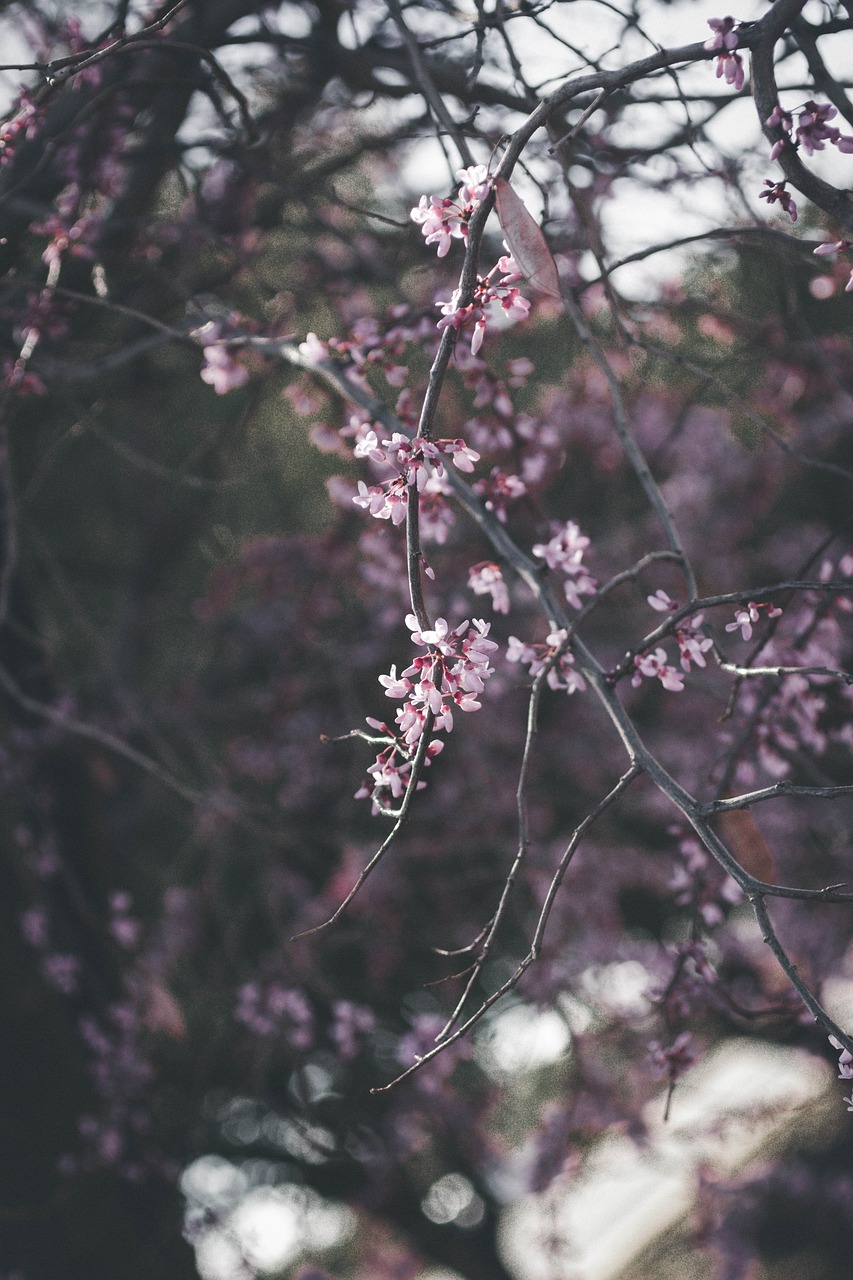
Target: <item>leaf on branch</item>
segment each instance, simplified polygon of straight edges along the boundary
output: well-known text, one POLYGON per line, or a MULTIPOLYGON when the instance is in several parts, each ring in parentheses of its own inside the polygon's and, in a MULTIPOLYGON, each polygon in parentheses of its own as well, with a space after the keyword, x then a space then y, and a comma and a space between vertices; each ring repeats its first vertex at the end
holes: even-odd
POLYGON ((145 983, 144 1021, 149 1030, 162 1033, 179 1040, 186 1038, 187 1030, 185 1019, 180 1005, 173 993, 164 985, 152 978, 145 983))
POLYGON ((521 272, 532 285, 548 296, 559 299, 561 296, 559 278, 556 264, 540 227, 518 195, 507 180, 497 176, 494 180, 497 212, 507 245, 521 272))
POLYGON ((750 874, 765 883, 776 883, 776 867, 774 857, 761 832, 751 812, 743 810, 733 810, 720 815, 721 834, 728 844, 741 866, 750 874))

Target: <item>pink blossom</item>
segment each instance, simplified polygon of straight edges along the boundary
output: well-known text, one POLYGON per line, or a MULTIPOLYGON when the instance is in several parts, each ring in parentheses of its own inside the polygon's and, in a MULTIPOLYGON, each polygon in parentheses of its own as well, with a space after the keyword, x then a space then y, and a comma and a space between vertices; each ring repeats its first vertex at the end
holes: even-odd
POLYGON ((505 614, 509 612, 510 605, 509 594, 499 566, 492 562, 486 561, 474 566, 469 570, 468 586, 476 595, 491 594, 493 606, 496 612, 505 614))
POLYGON ((758 620, 759 615, 755 606, 751 605, 746 608, 736 611, 734 622, 727 624, 725 628, 727 632, 734 631, 740 629, 743 640, 749 640, 752 635, 752 623, 758 620))
POLYGON ((567 638, 567 631, 560 629, 548 635, 545 644, 526 645, 514 636, 509 636, 506 656, 507 661, 529 667, 530 676, 535 677, 548 666, 546 681, 554 691, 564 690, 569 695, 577 691, 583 691, 586 687, 584 679, 575 668, 574 656, 569 649, 562 650, 567 638))
POLYGON ((682 691, 684 687, 684 677, 677 669, 668 664, 666 651, 659 646, 653 653, 636 656, 634 660, 635 671, 631 682, 634 687, 640 687, 643 677, 659 679, 665 689, 676 692, 682 691))
MULTIPOLYGON (((838 1079, 853 1079, 853 1054, 842 1045, 835 1036, 829 1036, 830 1044, 839 1052, 839 1061, 838 1065, 839 1073, 838 1079)), ((853 1111, 853 1105, 849 1108, 853 1111)))
POLYGON ((716 77, 722 77, 739 92, 744 86, 744 73, 741 55, 733 51, 739 46, 738 23, 734 18, 728 16, 724 18, 707 20, 715 35, 705 42, 705 49, 717 51, 716 68, 716 77))
POLYGON ((437 254, 439 258, 445 257, 449 251, 453 239, 463 239, 467 237, 468 223, 472 213, 488 193, 490 186, 487 167, 482 164, 458 170, 455 177, 461 182, 456 199, 422 195, 417 206, 411 209, 410 218, 420 225, 427 244, 437 244, 437 254))
MULTIPOLYGON (((396 730, 391 730, 383 723, 368 719, 368 724, 388 735, 388 743, 367 771, 374 781, 359 788, 357 798, 371 798, 375 812, 384 810, 387 796, 392 801, 398 800, 405 792, 411 772, 413 753, 424 732, 428 713, 432 713, 434 731, 452 731, 454 708, 466 712, 477 711, 481 705, 476 696, 484 690, 486 680, 493 672, 489 659, 498 646, 488 636, 489 624, 481 620, 464 621, 452 630, 446 619, 439 617, 429 628, 422 628, 414 614, 405 617, 415 645, 428 651, 417 656, 398 678, 395 665, 389 675, 378 677, 388 696, 403 702, 395 717, 396 730)), ((428 747, 427 764, 442 748, 432 741, 428 747)))
POLYGON ((581 596, 595 594, 598 584, 582 563, 584 553, 589 544, 589 538, 582 534, 574 522, 570 521, 564 526, 556 526, 556 531, 547 544, 535 544, 532 549, 534 555, 544 558, 550 568, 566 575, 564 589, 569 603, 575 608, 582 608, 581 596))
POLYGON ((455 175, 462 185, 459 187, 458 197, 463 204, 473 206, 479 204, 487 195, 490 189, 489 175, 487 166, 480 164, 457 170, 455 175))
POLYGON ((713 645, 712 639, 704 635, 700 629, 704 616, 700 613, 677 629, 676 637, 680 653, 680 664, 685 672, 690 672, 691 663, 703 668, 707 665, 704 655, 713 645))
POLYGON ((510 254, 501 257, 495 267, 484 277, 478 277, 473 292, 473 300, 465 305, 460 305, 458 289, 448 301, 439 303, 442 316, 436 326, 441 330, 451 327, 458 333, 473 323, 473 332, 471 342, 471 356, 476 357, 482 346, 488 321, 486 309, 497 303, 504 314, 513 322, 527 319, 531 303, 522 295, 514 283, 522 277, 517 265, 510 254))
POLYGON ((749 640, 752 635, 752 624, 759 620, 761 610, 766 610, 769 617, 775 618, 781 615, 782 610, 770 604, 757 604, 751 601, 745 608, 740 608, 736 612, 734 621, 726 625, 725 630, 731 632, 740 629, 743 640, 749 640))
POLYGON ((799 113, 795 136, 797 145, 801 145, 808 155, 824 150, 824 144, 827 140, 842 150, 853 150, 853 139, 843 137, 837 128, 830 126, 826 123, 837 115, 837 109, 829 104, 819 104, 809 99, 799 113))
POLYGON ((731 53, 721 53, 716 60, 716 77, 722 78, 738 92, 742 91, 745 81, 745 75, 742 57, 738 52, 731 53))
POLYGON ((690 1033, 685 1031, 680 1034, 670 1046, 664 1048, 657 1040, 649 1045, 650 1058, 654 1072, 660 1078, 666 1079, 670 1084, 675 1083, 696 1060, 696 1054, 692 1047, 692 1039, 690 1033))
POLYGON ((647 601, 650 606, 657 611, 664 612, 674 612, 678 607, 677 602, 673 601, 664 590, 659 589, 652 595, 647 596, 647 601))
POLYGON ((729 16, 722 18, 711 18, 707 23, 715 34, 705 42, 705 49, 713 51, 730 51, 736 49, 739 43, 739 37, 736 29, 738 24, 734 17, 729 16))
POLYGON ((563 526, 557 526, 554 534, 547 544, 537 544, 532 547, 533 554, 544 559, 550 569, 567 573, 575 572, 583 557, 584 553, 590 544, 590 539, 582 534, 578 526, 573 521, 569 521, 563 526))
POLYGON ((493 511, 501 523, 506 523, 508 504, 521 498, 527 493, 527 486, 521 478, 515 475, 504 473, 497 467, 492 469, 488 478, 481 478, 473 486, 475 492, 482 499, 487 510, 493 511))
POLYGON ((796 204, 788 192, 786 181, 774 182, 770 179, 765 179, 764 184, 766 190, 759 192, 759 198, 767 200, 768 204, 772 204, 778 201, 783 209, 789 216, 792 222, 797 222, 798 212, 796 204))
POLYGON ((229 349, 223 346, 217 345, 204 347, 205 366, 201 370, 200 375, 203 381, 211 385, 217 394, 223 395, 247 382, 250 377, 245 367, 234 360, 229 349))

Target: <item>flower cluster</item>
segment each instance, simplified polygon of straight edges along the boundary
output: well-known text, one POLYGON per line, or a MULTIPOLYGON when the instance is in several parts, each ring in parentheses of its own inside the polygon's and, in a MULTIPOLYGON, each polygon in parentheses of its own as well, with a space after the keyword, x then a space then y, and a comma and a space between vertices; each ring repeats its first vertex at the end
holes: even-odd
MULTIPOLYGON (((356 799, 371 798, 371 813, 378 814, 392 815, 394 811, 392 805, 403 797, 409 785, 415 752, 394 731, 388 724, 371 717, 366 717, 367 724, 381 734, 387 745, 378 754, 374 762, 366 770, 372 781, 365 781, 355 794, 356 799)), ((445 743, 440 739, 433 739, 429 744, 424 762, 426 768, 443 749, 445 743)), ((422 790, 427 784, 421 778, 417 783, 417 790, 422 790)))
POLYGON ((234 389, 243 385, 248 381, 249 375, 245 367, 235 360, 230 348, 219 345, 207 345, 203 352, 205 363, 200 372, 201 379, 213 388, 218 395, 223 395, 234 389))
POLYGON ((468 447, 461 438, 432 441, 420 436, 410 439, 398 432, 380 442, 374 430, 368 430, 357 443, 353 451, 356 457, 366 457, 375 462, 387 464, 397 469, 408 485, 414 485, 422 492, 431 476, 443 477, 444 471, 441 459, 442 455, 450 456, 459 470, 468 473, 473 471, 475 462, 479 460, 479 453, 468 447))
POLYGON ((824 151, 826 141, 837 147, 841 152, 853 153, 853 137, 844 135, 835 127, 828 124, 837 114, 837 109, 829 104, 819 104, 810 98, 802 107, 793 112, 784 111, 778 104, 766 121, 768 127, 779 127, 784 134, 771 148, 771 159, 775 160, 788 147, 795 149, 802 147, 809 157, 817 151, 824 151), (796 130, 794 126, 794 114, 797 118, 796 130))
MULTIPOLYGON (((389 802, 401 799, 409 784, 413 759, 424 730, 428 714, 432 713, 434 729, 449 732, 453 729, 453 708, 468 712, 478 710, 482 704, 476 699, 494 669, 489 665, 491 653, 499 647, 488 636, 490 624, 476 618, 470 625, 467 619, 453 630, 444 618, 437 618, 432 628, 422 630, 414 614, 405 617, 415 645, 426 648, 398 677, 395 665, 378 680, 385 688, 386 696, 403 702, 395 717, 396 730, 381 721, 368 717, 367 724, 381 733, 386 744, 368 770, 372 783, 365 783, 356 794, 356 798, 371 798, 374 812, 388 812, 389 802)), ((429 742, 425 763, 429 763, 444 748, 440 739, 429 742)), ((425 784, 421 779, 417 785, 421 789, 425 784)))
POLYGON ((432 711, 436 729, 452 730, 452 706, 464 711, 478 710, 481 705, 475 698, 484 689, 484 680, 494 672, 489 665, 489 654, 497 648, 496 643, 488 639, 489 623, 475 619, 470 627, 467 619, 452 631, 444 618, 438 618, 432 629, 422 631, 415 616, 411 613, 406 619, 414 644, 428 648, 427 654, 417 656, 398 679, 394 665, 389 676, 379 676, 388 697, 406 700, 395 718, 407 746, 415 745, 421 736, 428 711, 432 711))
POLYGON ((517 475, 504 472, 495 466, 488 477, 481 478, 473 486, 475 492, 483 501, 485 508, 493 513, 502 524, 506 522, 508 504, 521 498, 528 492, 527 484, 517 475))
POLYGON ((739 45, 738 22, 731 15, 720 19, 715 18, 707 21, 715 34, 705 44, 706 50, 717 51, 716 68, 716 77, 722 78, 738 92, 743 88, 745 79, 742 57, 735 51, 739 45))
MULTIPOLYGON (((693 663, 701 668, 706 666, 705 653, 712 647, 713 641, 701 631, 704 615, 700 613, 681 623, 675 632, 680 654, 680 663, 684 672, 689 672, 693 663)), ((658 589, 655 593, 647 597, 648 604, 658 612, 675 612, 678 608, 678 602, 671 599, 664 590, 658 589)), ((635 670, 634 684, 640 683, 635 670)), ((651 674, 645 671, 641 674, 651 674)))
POLYGON ((397 526, 405 517, 409 486, 414 485, 422 497, 439 496, 446 492, 445 472, 441 458, 448 455, 460 471, 471 473, 480 454, 468 447, 461 438, 432 441, 420 436, 410 439, 398 432, 380 441, 373 429, 360 426, 357 433, 359 437, 353 451, 355 456, 392 467, 399 473, 392 479, 370 487, 363 481, 358 481, 358 494, 352 498, 355 504, 366 509, 376 518, 389 519, 397 526))
POLYGON ((564 591, 569 602, 574 608, 581 609, 581 596, 595 594, 598 587, 597 580, 590 575, 582 560, 590 541, 573 521, 569 521, 563 526, 553 526, 553 535, 548 543, 533 545, 532 554, 544 559, 549 568, 565 575, 564 591))
POLYGON ((564 690, 570 695, 577 691, 583 691, 586 686, 584 679, 575 668, 573 654, 566 648, 567 632, 562 628, 549 634, 544 644, 525 644, 513 635, 509 637, 506 657, 509 662, 516 662, 528 667, 531 676, 535 677, 547 667, 546 683, 555 691, 564 690))
POLYGON ((505 614, 509 612, 510 606, 508 590, 499 566, 495 562, 485 561, 474 566, 469 570, 468 587, 477 595, 491 594, 493 606, 496 612, 505 614))
POLYGON ((684 677, 679 671, 668 663, 668 656, 662 647, 657 647, 653 652, 634 656, 634 672, 631 682, 634 687, 639 687, 644 677, 659 679, 664 688, 670 691, 682 691, 684 687, 684 677))
POLYGON ((699 915, 706 927, 712 928, 721 924, 731 908, 742 900, 742 893, 736 882, 730 875, 723 874, 704 848, 694 837, 681 835, 678 847, 679 860, 669 880, 669 888, 678 906, 688 907, 699 915))
POLYGON ((314 1022, 312 1012, 304 997, 298 990, 286 987, 277 982, 272 982, 265 988, 256 983, 249 982, 240 987, 233 1017, 257 1036, 268 1037, 273 1035, 282 1036, 295 1049, 306 1049, 311 1047, 314 1039, 313 1028, 314 1022))
POLYGON ((759 620, 761 610, 766 610, 768 617, 773 618, 781 616, 782 609, 769 603, 757 603, 750 601, 745 608, 737 609, 734 621, 726 625, 725 630, 730 633, 739 629, 744 640, 749 640, 753 633, 753 624, 759 620))
POLYGON ((375 1029, 376 1021, 373 1011, 365 1006, 346 1000, 334 1001, 332 1008, 333 1020, 329 1034, 336 1051, 343 1062, 348 1063, 357 1058, 367 1037, 375 1029))
POLYGON ((0 167, 10 164, 20 139, 29 139, 35 136, 38 128, 40 113, 28 90, 22 87, 19 95, 17 112, 13 118, 5 122, 0 129, 0 167))
POLYGON ((497 303, 507 318, 516 321, 526 319, 531 305, 521 294, 516 284, 523 276, 509 250, 485 277, 478 277, 474 288, 472 301, 465 305, 460 303, 458 291, 454 292, 450 300, 439 304, 443 316, 436 326, 441 330, 450 327, 459 332, 473 323, 473 333, 471 339, 471 351, 475 356, 482 346, 487 326, 486 309, 497 303))
POLYGON ((461 182, 456 199, 422 195, 417 207, 413 208, 410 215, 413 221, 420 224, 427 245, 436 243, 438 257, 443 258, 448 254, 453 238, 462 239, 467 238, 469 220, 477 207, 487 195, 490 188, 488 171, 485 165, 476 165, 456 171, 456 177, 461 182))
POLYGON ((796 222, 798 218, 798 210, 795 202, 787 190, 787 181, 775 182, 771 179, 764 179, 765 190, 759 192, 759 198, 767 200, 769 206, 779 201, 782 210, 790 216, 791 222, 796 222))

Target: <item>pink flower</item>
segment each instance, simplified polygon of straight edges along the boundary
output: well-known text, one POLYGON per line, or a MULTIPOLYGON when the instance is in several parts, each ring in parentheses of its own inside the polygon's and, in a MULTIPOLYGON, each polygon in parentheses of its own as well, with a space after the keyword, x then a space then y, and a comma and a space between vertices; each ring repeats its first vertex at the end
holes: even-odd
POLYGON ((690 672, 691 662, 702 668, 706 666, 705 652, 711 648, 713 644, 712 639, 704 635, 699 628, 703 620, 702 613, 696 615, 688 622, 677 630, 676 637, 680 653, 680 665, 685 672, 690 672))
POLYGON ((726 625, 725 630, 729 632, 740 629, 743 640, 749 640, 753 634, 752 627, 752 623, 758 620, 759 615, 755 604, 750 604, 747 608, 741 609, 736 611, 735 618, 733 622, 726 625))
POLYGON ((742 91, 745 81, 745 76, 742 57, 738 52, 719 55, 716 62, 716 77, 722 78, 738 92, 742 91))
POLYGON ((548 686, 556 691, 563 690, 569 695, 577 691, 583 691, 586 687, 584 679, 575 668, 573 655, 568 648, 553 660, 566 641, 567 635, 566 630, 558 630, 548 635, 545 644, 526 645, 514 636, 509 636, 506 656, 507 661, 527 666, 531 677, 535 677, 551 663, 546 679, 548 686))
MULTIPOLYGON (((841 1044, 836 1037, 830 1035, 829 1039, 831 1044, 840 1053, 838 1066, 839 1070, 839 1079, 853 1079, 853 1055, 845 1048, 841 1044)), ((853 1104, 849 1109, 853 1110, 853 1104)), ((849 1102, 849 1098, 844 1100, 849 1102)))
POLYGON ((739 37, 736 29, 738 24, 734 17, 728 16, 723 18, 712 18, 706 23, 713 29, 714 35, 706 41, 704 47, 708 50, 730 51, 736 49, 739 43, 739 37))
POLYGON ((509 594, 499 566, 492 562, 483 562, 472 567, 469 572, 468 587, 477 595, 491 594, 493 606, 496 612, 505 614, 509 612, 510 606, 509 594))
POLYGON ((650 1057, 653 1069, 656 1075, 674 1084, 695 1061, 696 1055, 692 1047, 692 1040, 689 1032, 682 1032, 671 1045, 665 1048, 657 1040, 649 1045, 650 1057))
MULTIPOLYGON (((423 630, 414 614, 405 617, 414 643, 428 652, 417 655, 398 678, 395 665, 389 675, 379 677, 387 696, 404 702, 395 715, 396 733, 383 723, 369 718, 367 724, 388 736, 388 743, 367 771, 374 781, 358 789, 357 798, 371 797, 375 813, 402 796, 408 784, 413 754, 424 732, 428 713, 432 713, 434 731, 452 731, 454 707, 467 713, 478 710, 481 705, 476 696, 484 690, 486 680, 493 672, 489 659, 498 646, 488 636, 489 624, 481 620, 465 621, 452 630, 444 618, 437 618, 432 626, 423 630)), ((427 749, 427 762, 441 750, 441 743, 431 742, 427 749)))
POLYGON ((659 679, 665 689, 676 692, 683 691, 684 685, 684 676, 667 662, 667 654, 663 648, 659 647, 652 653, 636 656, 634 660, 635 670, 631 682, 634 687, 640 687, 643 677, 659 679))
POLYGON ((822 244, 815 248, 813 252, 814 256, 823 256, 830 255, 845 251, 850 248, 850 242, 846 240, 840 240, 836 242, 830 242, 822 244))
POLYGON ((245 368, 234 360, 228 348, 218 345, 204 347, 205 364, 200 373, 202 380, 211 385, 217 394, 223 395, 247 382, 250 376, 245 368))
POLYGON ((535 544, 532 549, 534 555, 544 558, 549 567, 566 575, 564 589, 569 603, 579 610, 582 606, 581 596, 595 594, 598 584, 582 563, 584 553, 589 544, 589 538, 582 534, 575 522, 569 521, 564 527, 558 527, 554 535, 547 544, 535 544))
POLYGON ((797 222, 798 212, 796 204, 787 191, 786 181, 774 182, 770 179, 766 179, 763 184, 767 189, 759 193, 759 198, 767 200, 769 205, 778 201, 783 209, 789 216, 792 222, 797 222))
POLYGON ((647 601, 650 606, 657 611, 664 612, 674 612, 678 607, 677 602, 673 601, 664 590, 659 589, 652 595, 647 596, 647 601))

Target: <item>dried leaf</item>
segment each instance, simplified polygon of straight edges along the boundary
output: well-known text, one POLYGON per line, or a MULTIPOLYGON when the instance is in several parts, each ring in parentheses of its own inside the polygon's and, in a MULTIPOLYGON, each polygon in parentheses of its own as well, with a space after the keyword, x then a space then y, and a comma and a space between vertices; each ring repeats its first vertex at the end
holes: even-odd
POLYGON ((749 874, 766 883, 776 883, 776 869, 774 857, 751 813, 745 810, 733 810, 720 815, 721 833, 740 864, 749 874))
POLYGON ((144 1018, 145 1025, 152 1031, 164 1033, 176 1039, 185 1039, 187 1032, 186 1023, 180 1005, 172 992, 162 984, 153 979, 149 979, 146 984, 144 1018))
POLYGON ((561 297, 557 267, 541 229, 519 196, 505 179, 498 177, 494 180, 497 212, 507 244, 521 272, 529 282, 542 293, 557 299, 561 297))

